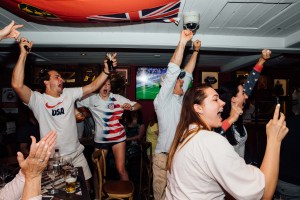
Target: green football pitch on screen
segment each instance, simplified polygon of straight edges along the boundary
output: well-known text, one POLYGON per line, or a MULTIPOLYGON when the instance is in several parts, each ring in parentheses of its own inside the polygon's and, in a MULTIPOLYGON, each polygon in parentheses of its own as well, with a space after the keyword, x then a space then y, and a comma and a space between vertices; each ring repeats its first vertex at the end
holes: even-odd
POLYGON ((154 84, 151 86, 145 86, 137 87, 136 90, 136 99, 139 100, 143 99, 147 100, 151 100, 155 99, 155 98, 158 93, 160 88, 159 89, 159 84, 154 84))

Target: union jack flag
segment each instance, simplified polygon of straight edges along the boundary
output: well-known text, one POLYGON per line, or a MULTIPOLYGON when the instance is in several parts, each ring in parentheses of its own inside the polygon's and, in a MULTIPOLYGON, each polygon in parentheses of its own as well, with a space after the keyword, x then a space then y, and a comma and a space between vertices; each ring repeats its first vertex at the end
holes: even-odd
POLYGON ((153 8, 141 10, 130 12, 124 13, 120 13, 108 15, 92 15, 86 18, 91 22, 127 22, 148 21, 159 21, 172 22, 176 23, 178 15, 180 5, 181 1, 175 1, 168 4, 161 6, 153 8))

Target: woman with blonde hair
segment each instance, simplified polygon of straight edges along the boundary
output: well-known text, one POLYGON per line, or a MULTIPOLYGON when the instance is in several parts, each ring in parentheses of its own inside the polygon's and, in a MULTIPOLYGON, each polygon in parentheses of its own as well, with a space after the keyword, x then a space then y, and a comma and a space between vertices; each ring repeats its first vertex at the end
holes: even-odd
POLYGON ((281 142, 287 133, 288 129, 285 124, 285 117, 281 112, 279 118, 279 111, 280 105, 276 106, 273 119, 266 125, 267 144, 264 158, 260 169, 254 166, 246 164, 243 158, 240 157, 226 139, 211 129, 222 126, 221 114, 225 103, 219 97, 216 91, 210 87, 206 86, 199 86, 201 87, 190 88, 186 93, 183 100, 181 114, 175 137, 170 151, 167 164, 168 174, 168 183, 166 191, 166 199, 224 199, 226 192, 236 199, 271 199, 275 189, 278 177, 280 148, 281 142))

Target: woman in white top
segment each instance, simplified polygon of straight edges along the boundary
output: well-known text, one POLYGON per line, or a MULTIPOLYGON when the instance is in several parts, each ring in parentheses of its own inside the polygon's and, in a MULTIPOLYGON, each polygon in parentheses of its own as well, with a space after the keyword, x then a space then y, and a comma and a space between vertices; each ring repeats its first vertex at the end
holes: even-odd
POLYGON ((288 132, 288 128, 285 125, 285 117, 281 112, 278 120, 280 106, 277 104, 273 119, 266 125, 267 145, 263 162, 260 169, 245 163, 244 159, 239 156, 225 138, 216 132, 210 131, 214 128, 220 127, 222 123, 221 113, 225 104, 219 97, 215 90, 207 86, 200 86, 202 87, 190 88, 185 95, 183 101, 180 119, 169 155, 167 164, 168 174, 168 183, 166 191, 166 199, 206 199, 224 199, 225 195, 225 191, 236 199, 271 199, 275 189, 278 177, 280 146, 282 140, 288 132))

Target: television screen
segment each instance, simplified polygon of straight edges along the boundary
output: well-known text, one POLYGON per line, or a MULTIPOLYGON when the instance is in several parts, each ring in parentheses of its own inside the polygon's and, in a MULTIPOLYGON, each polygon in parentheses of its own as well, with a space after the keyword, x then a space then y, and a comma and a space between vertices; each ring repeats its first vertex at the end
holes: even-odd
POLYGON ((137 67, 136 76, 136 99, 139 100, 154 100, 159 91, 160 87, 160 77, 167 72, 167 68, 147 67, 137 67))

